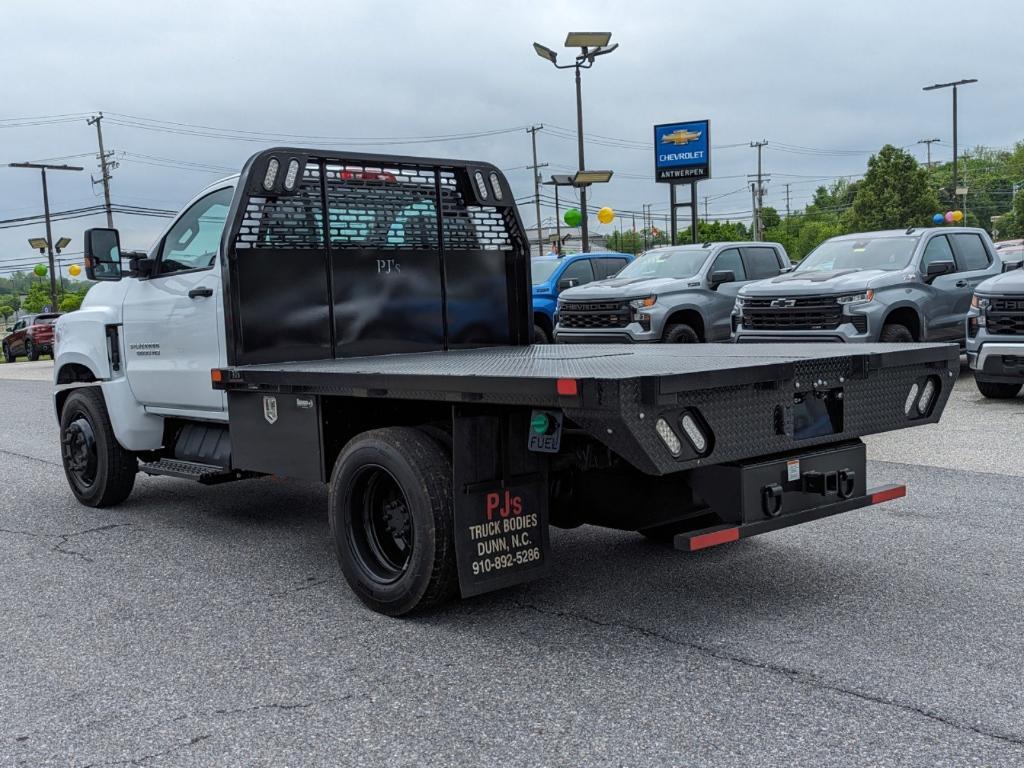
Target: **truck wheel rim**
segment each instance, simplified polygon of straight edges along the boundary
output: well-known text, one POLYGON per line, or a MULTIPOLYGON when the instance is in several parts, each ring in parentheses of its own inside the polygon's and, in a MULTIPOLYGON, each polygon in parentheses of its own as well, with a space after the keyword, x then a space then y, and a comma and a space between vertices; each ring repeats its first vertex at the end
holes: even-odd
POLYGON ((98 457, 95 436, 92 426, 84 414, 76 414, 66 428, 62 442, 63 456, 65 465, 76 483, 82 488, 90 488, 96 480, 98 457))
POLYGON ((375 581, 384 584, 393 583, 403 576, 410 561, 413 545, 413 521, 406 497, 394 476, 386 469, 378 465, 368 465, 361 470, 351 484, 350 508, 352 512, 349 531, 353 551, 363 571, 375 581))

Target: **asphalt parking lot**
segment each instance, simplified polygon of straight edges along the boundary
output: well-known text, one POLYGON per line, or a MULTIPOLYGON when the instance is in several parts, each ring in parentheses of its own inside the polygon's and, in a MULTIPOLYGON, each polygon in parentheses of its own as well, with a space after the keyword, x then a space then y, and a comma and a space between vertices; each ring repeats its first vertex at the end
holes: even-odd
POLYGON ((211 488, 142 475, 128 503, 105 511, 78 506, 65 486, 50 406, 49 363, 0 365, 0 738, 0 766, 594 765, 745 766, 1018 766, 1024 763, 1024 515, 1020 502, 1024 401, 983 401, 965 371, 941 424, 869 439, 870 483, 907 482, 909 498, 692 555, 662 549, 633 534, 589 528, 553 532, 555 571, 548 580, 466 601, 423 617, 396 621, 366 611, 344 587, 328 538, 324 490, 315 485, 266 479, 211 488))

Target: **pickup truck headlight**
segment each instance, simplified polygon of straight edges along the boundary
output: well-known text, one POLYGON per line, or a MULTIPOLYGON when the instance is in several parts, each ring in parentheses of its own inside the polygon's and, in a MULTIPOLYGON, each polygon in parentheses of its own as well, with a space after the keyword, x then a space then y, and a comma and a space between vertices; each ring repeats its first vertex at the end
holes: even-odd
POLYGON ((873 300, 874 292, 871 288, 862 292, 837 296, 836 300, 838 304, 846 306, 869 302, 873 300))
POLYGON ((639 324, 644 331, 649 331, 651 327, 651 315, 642 310, 652 307, 655 304, 657 299, 656 295, 649 296, 630 300, 628 305, 631 309, 631 321, 639 324))
POLYGON ((982 297, 976 294, 972 295, 972 301, 971 305, 973 309, 984 310, 988 309, 991 303, 987 297, 982 297))
POLYGON ((737 296, 735 300, 733 311, 734 314, 741 314, 745 301, 744 297, 737 296))
POLYGON ((656 302, 657 298, 654 294, 646 297, 629 300, 629 306, 635 310, 639 310, 653 306, 656 302))

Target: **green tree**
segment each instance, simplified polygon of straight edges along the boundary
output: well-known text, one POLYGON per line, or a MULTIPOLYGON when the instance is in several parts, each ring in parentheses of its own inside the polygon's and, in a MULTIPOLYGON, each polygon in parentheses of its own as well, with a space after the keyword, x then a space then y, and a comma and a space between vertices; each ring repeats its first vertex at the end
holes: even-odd
POLYGON ((2 318, 4 324, 6 325, 8 318, 13 316, 15 312, 15 309, 9 305, 5 304, 0 304, 0 318, 2 318))
POLYGON ((761 218, 762 226, 766 229, 778 226, 781 222, 781 218, 776 209, 770 206, 764 206, 761 211, 761 218))
POLYGON ((21 304, 20 298, 13 294, 0 294, 0 304, 10 306, 15 312, 20 308, 21 304))
POLYGON ((29 287, 28 292, 22 304, 22 308, 30 313, 37 313, 41 312, 43 308, 51 303, 49 290, 49 286, 40 281, 36 281, 29 287))
POLYGON ((936 193, 929 187, 927 174, 910 154, 891 145, 887 145, 869 159, 867 172, 863 180, 859 182, 854 196, 851 222, 855 230, 866 231, 928 225, 930 217, 938 210, 939 202, 936 193))
POLYGON ((61 298, 58 305, 58 309, 61 313, 74 311, 80 308, 84 296, 76 293, 66 293, 61 298))

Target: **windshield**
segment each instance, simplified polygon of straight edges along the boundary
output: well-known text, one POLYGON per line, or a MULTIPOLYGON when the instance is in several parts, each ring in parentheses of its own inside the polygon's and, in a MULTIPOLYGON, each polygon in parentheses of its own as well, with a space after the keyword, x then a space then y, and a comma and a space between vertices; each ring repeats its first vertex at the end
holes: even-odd
POLYGON ((706 260, 710 251, 702 248, 692 248, 680 249, 661 249, 647 252, 628 265, 617 274, 616 278, 687 278, 697 274, 706 260))
POLYGON ((532 285, 538 285, 546 282, 555 271, 561 262, 556 259, 531 259, 531 265, 532 285))
POLYGON ((826 271, 849 269, 874 269, 890 271, 898 271, 908 266, 913 255, 918 238, 914 237, 895 236, 863 239, 841 239, 827 240, 807 256, 794 271, 799 272, 826 271))

